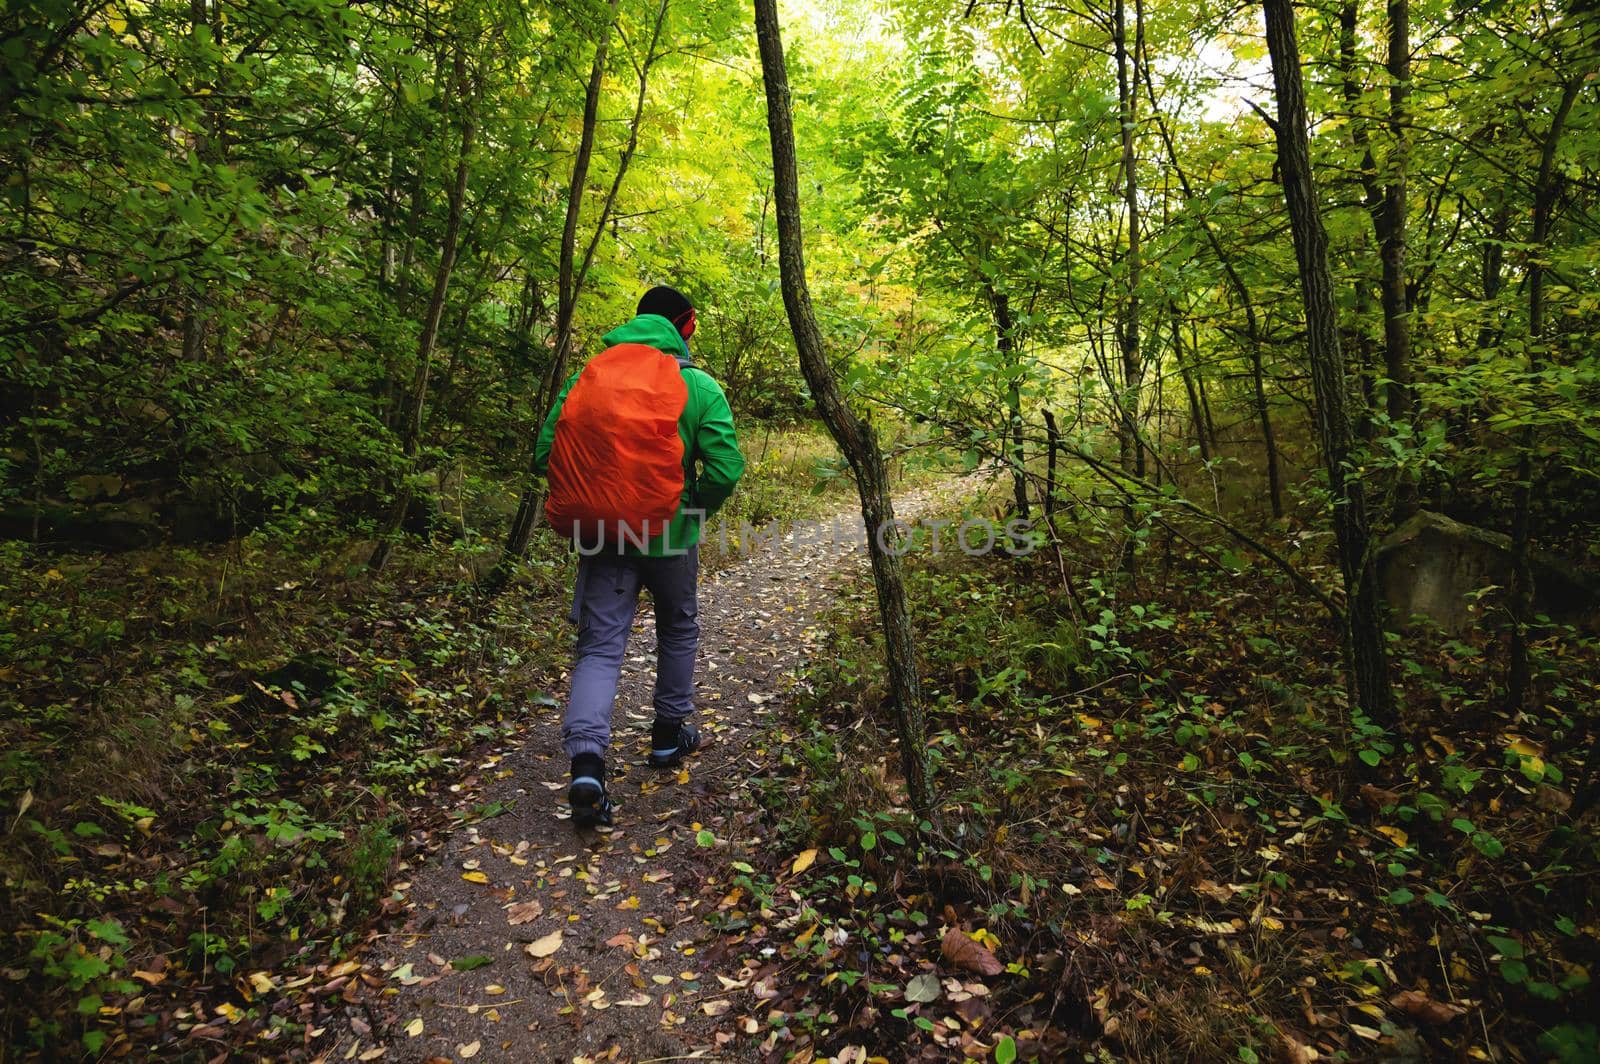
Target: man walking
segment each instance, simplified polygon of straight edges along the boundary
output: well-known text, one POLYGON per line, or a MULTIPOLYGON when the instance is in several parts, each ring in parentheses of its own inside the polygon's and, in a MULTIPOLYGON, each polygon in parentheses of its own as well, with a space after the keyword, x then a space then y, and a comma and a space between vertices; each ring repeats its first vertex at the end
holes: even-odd
POLYGON ((567 381, 536 442, 535 466, 550 477, 546 515, 552 526, 573 538, 581 553, 571 614, 579 636, 562 733, 573 776, 568 794, 576 827, 610 826, 612 819, 604 759, 611 740, 611 717, 626 646, 641 587, 649 590, 656 610, 657 656, 650 766, 673 768, 702 745, 698 730, 685 720, 691 711, 698 634, 697 607, 698 545, 702 525, 730 496, 744 469, 729 405, 717 381, 691 363, 688 342, 696 326, 692 302, 673 288, 657 285, 642 297, 633 320, 605 335, 606 350, 567 381))

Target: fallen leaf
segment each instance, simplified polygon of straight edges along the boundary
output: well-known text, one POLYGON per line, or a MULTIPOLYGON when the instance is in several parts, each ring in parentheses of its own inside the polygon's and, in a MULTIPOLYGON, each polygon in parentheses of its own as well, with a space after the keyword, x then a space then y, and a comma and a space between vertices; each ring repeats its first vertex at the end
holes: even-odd
POLYGON ((551 956, 562 947, 562 931, 558 929, 528 944, 525 950, 531 957, 540 958, 551 956))
POLYGON ((456 1050, 457 1054, 463 1059, 469 1059, 477 1055, 481 1048, 481 1041, 475 1040, 469 1043, 457 1045, 456 1050))
POLYGON ((1390 1003, 1413 1018, 1424 1023, 1436 1025, 1446 1023, 1465 1013, 1467 1008, 1456 1004, 1437 1001, 1430 998, 1423 992, 1416 990, 1404 990, 1390 997, 1390 1003))
POLYGON ((531 922, 539 917, 544 911, 542 903, 536 900, 515 903, 506 908, 508 923, 512 925, 518 925, 531 922))
POLYGON ((420 1017, 416 1017, 407 1023, 404 1029, 408 1037, 414 1038, 420 1036, 423 1032, 425 1027, 424 1020, 420 1017))
POLYGON ((1406 832, 1396 827, 1384 825, 1378 825, 1376 830, 1391 840, 1399 849, 1408 846, 1408 836, 1406 832))
POLYGON ((941 943, 941 954, 947 962, 958 968, 988 976, 998 975, 1004 971, 1004 967, 992 951, 974 940, 958 928, 952 927, 945 934, 941 943))
POLYGON ((818 851, 815 847, 803 851, 794 858, 791 870, 792 874, 797 875, 805 871, 812 866, 818 855, 818 851))
POLYGON ((941 993, 941 987, 937 976, 931 973, 922 973, 913 977, 908 983, 904 992, 905 999, 909 1002, 920 1003, 931 1002, 938 999, 941 993))
POLYGON ((462 873, 461 879, 477 884, 487 885, 490 879, 484 872, 475 870, 462 873))

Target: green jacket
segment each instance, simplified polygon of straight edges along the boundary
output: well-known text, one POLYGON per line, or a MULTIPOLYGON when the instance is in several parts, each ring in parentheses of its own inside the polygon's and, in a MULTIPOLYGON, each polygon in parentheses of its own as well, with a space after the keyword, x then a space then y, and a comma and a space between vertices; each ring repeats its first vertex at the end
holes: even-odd
MULTIPOLYGON (((688 346, 668 319, 655 315, 642 315, 602 337, 607 347, 623 343, 637 343, 649 346, 678 359, 689 396, 677 426, 684 445, 684 491, 676 514, 664 532, 650 540, 642 553, 656 557, 695 546, 700 538, 702 521, 715 513, 732 493, 744 470, 744 459, 739 449, 731 411, 723 390, 711 376, 688 363, 688 346)), ((545 473, 561 409, 582 370, 568 377, 538 436, 535 449, 535 469, 541 476, 545 473)), ((640 553, 630 545, 628 553, 640 553)))

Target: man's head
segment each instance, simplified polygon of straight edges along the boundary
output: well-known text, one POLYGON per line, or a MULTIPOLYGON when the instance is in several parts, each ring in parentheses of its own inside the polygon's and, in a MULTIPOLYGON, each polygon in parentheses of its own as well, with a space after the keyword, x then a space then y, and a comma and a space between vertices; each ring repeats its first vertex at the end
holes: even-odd
POLYGON ((692 336, 696 324, 694 307, 687 297, 675 289, 664 285, 658 285, 646 292, 639 302, 636 313, 640 315, 652 314, 665 318, 672 323, 686 341, 692 336))

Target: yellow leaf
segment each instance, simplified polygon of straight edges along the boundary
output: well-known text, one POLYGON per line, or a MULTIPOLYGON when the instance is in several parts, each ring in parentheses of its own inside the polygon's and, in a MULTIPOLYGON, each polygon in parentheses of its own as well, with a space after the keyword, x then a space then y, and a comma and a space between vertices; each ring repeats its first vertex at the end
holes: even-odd
POLYGON ((1376 830, 1390 839, 1398 847, 1403 848, 1408 845, 1408 836, 1406 832, 1396 827, 1384 825, 1378 825, 1376 830))
POLYGON ((457 1054, 463 1059, 469 1059, 477 1055, 481 1048, 481 1041, 476 1040, 465 1044, 458 1044, 456 1048, 457 1054))
POLYGON ((528 944, 525 951, 532 957, 539 958, 551 956, 562 947, 562 931, 558 929, 528 944))
POLYGON ((274 988, 274 984, 268 973, 261 971, 249 973, 249 980, 255 991, 259 994, 270 993, 274 988))
POLYGON ((1507 747, 1512 752, 1524 756, 1535 756, 1539 754, 1539 748, 1525 738, 1518 738, 1507 747))
POLYGON ((805 871, 812 866, 818 855, 818 849, 810 848, 797 855, 792 862, 792 874, 797 875, 805 871))
POLYGON ((488 876, 484 872, 475 870, 462 873, 461 879, 478 884, 488 884, 489 880, 488 876))
POLYGON ((408 1037, 416 1037, 421 1035, 424 1030, 424 1022, 421 1017, 417 1017, 408 1022, 404 1029, 408 1037))

